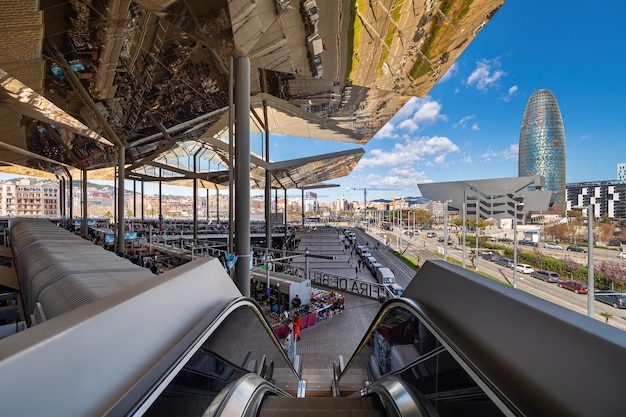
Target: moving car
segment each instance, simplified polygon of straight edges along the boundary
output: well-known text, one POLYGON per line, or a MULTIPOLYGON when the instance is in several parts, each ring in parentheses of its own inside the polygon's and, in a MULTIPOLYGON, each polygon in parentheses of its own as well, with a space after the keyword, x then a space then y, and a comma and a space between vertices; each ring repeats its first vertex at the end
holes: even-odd
POLYGON ((563 247, 555 243, 551 242, 545 242, 544 244, 544 248, 550 249, 563 250, 563 247))
POLYGON ((530 265, 526 264, 516 264, 515 266, 517 271, 526 274, 530 274, 535 271, 534 270, 530 265))
POLYGON ((567 247, 567 251, 571 251, 576 252, 586 253, 588 251, 584 248, 576 245, 571 245, 567 247))
POLYGON ((530 246, 538 246, 537 242, 535 242, 531 240, 525 239, 522 239, 517 242, 521 245, 530 246))
POLYGON ((531 276, 544 281, 551 283, 555 283, 559 282, 560 278, 559 274, 555 272, 547 270, 537 270, 533 272, 532 271, 531 276))
POLYGON ((560 280, 557 284, 559 287, 567 289, 573 291, 578 294, 587 294, 588 290, 587 285, 581 282, 569 280, 560 280))
POLYGON ((615 291, 609 290, 599 290, 594 292, 594 298, 597 300, 613 306, 615 308, 619 308, 621 309, 626 308, 626 295, 615 291))
POLYGON ((428 232, 426 235, 427 238, 432 238, 437 236, 435 232, 428 232))

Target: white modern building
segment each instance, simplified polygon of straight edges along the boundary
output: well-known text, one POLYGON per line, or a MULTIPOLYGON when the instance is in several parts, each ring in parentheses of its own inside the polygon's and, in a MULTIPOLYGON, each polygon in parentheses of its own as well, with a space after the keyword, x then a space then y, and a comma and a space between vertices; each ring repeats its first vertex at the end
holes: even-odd
POLYGON ((617 181, 621 183, 626 183, 626 163, 619 163, 621 164, 617 164, 617 181))

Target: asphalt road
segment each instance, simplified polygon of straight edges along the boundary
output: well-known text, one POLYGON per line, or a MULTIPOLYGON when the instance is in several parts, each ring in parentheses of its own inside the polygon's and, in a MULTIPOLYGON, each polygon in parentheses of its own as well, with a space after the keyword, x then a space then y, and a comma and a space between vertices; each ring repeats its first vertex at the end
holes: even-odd
MULTIPOLYGON (((390 250, 406 250, 406 254, 412 258, 420 260, 420 264, 427 260, 440 260, 444 257, 437 253, 443 253, 443 245, 434 238, 426 238, 426 231, 422 230, 420 234, 411 238, 405 235, 401 236, 397 231, 390 231, 377 228, 364 229, 354 228, 359 244, 369 243, 370 250, 378 262, 394 270, 398 284, 405 288, 413 278, 415 273, 411 268, 397 258, 390 250), (389 239, 390 247, 384 245, 389 239), (380 244, 376 250, 376 242, 380 244)), ((587 295, 581 295, 559 287, 554 283, 548 283, 517 271, 516 278, 517 288, 556 304, 580 313, 588 315, 588 302, 587 295)), ((513 270, 483 259, 479 258, 477 263, 479 271, 499 279, 513 286, 514 281, 513 270)), ((604 317, 600 316, 600 312, 608 312, 614 315, 609 322, 616 327, 626 330, 626 309, 616 309, 609 305, 594 300, 594 317, 599 320, 605 321, 604 317)), ((587 254, 559 250, 539 248, 543 252, 555 257, 568 256, 583 264, 587 263, 587 254)), ((613 262, 626 260, 617 260, 615 252, 597 248, 594 252, 594 263, 606 260, 613 262)), ((462 247, 457 245, 449 245, 447 254, 448 258, 462 262, 462 247)), ((467 256, 466 263, 468 269, 475 269, 467 256)), ((442 231, 436 231, 439 235, 442 231)), ((467 247, 468 252, 472 248, 467 247)))

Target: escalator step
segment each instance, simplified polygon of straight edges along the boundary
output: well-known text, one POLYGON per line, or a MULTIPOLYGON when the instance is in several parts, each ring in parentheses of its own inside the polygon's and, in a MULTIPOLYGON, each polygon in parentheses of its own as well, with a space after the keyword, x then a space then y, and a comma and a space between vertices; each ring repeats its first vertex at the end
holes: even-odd
POLYGON ((306 417, 344 416, 349 417, 385 417, 386 413, 377 397, 309 397, 303 398, 276 396, 269 396, 264 399, 256 417, 285 417, 289 416, 306 417))

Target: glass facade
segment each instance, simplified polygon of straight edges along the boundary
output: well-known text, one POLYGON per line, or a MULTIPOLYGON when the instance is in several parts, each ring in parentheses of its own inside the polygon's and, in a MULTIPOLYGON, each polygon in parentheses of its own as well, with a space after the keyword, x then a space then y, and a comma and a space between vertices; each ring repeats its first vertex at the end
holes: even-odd
POLYGON ((542 175, 546 180, 546 189, 554 192, 554 202, 551 211, 564 214, 566 207, 565 200, 566 160, 564 127, 560 111, 556 98, 549 90, 542 89, 534 92, 529 99, 526 106, 520 131, 519 146, 519 176, 525 176, 542 175))

